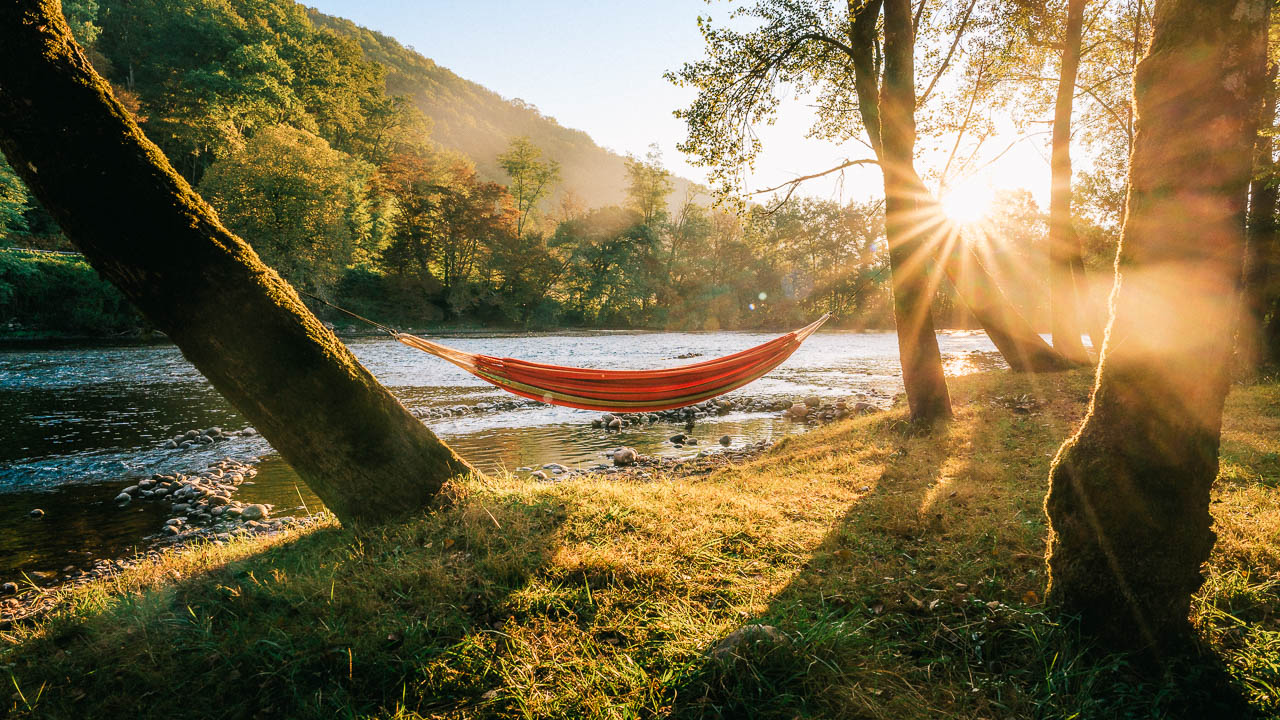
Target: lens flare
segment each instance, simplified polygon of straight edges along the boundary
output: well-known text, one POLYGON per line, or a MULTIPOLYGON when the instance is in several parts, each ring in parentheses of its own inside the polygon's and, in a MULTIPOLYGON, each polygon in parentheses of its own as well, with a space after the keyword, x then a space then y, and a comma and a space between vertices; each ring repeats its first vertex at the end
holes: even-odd
POLYGON ((940 202, 943 212, 954 222, 961 224, 973 224, 985 218, 990 212, 994 196, 994 192, 990 186, 976 183, 967 183, 948 189, 941 197, 940 202))

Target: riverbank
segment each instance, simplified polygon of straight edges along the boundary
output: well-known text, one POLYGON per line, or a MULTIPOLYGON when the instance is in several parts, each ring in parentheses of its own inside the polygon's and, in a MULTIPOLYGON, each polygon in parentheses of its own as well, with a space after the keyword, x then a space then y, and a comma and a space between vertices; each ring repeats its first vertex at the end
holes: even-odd
MULTIPOLYGON (((69 592, 67 602, 43 620, 4 631, 0 662, 15 689, 4 707, 18 717, 319 717, 371 715, 381 717, 861 717, 876 718, 1149 717, 1182 713, 1224 685, 1211 666, 1181 669, 1165 683, 1143 684, 1116 658, 1099 657, 1043 611, 1044 496, 1049 459, 1083 413, 1091 380, 1085 372, 1026 378, 990 372, 953 381, 957 420, 926 436, 910 433, 899 410, 839 421, 781 441, 762 454, 726 464, 577 476, 555 484, 506 475, 455 487, 452 503, 415 520, 358 535, 329 523, 170 552, 69 592)), ((1194 610, 1196 624, 1225 674, 1225 684, 1265 716, 1278 712, 1280 626, 1280 384, 1239 386, 1230 397, 1213 509, 1219 538, 1194 610)))

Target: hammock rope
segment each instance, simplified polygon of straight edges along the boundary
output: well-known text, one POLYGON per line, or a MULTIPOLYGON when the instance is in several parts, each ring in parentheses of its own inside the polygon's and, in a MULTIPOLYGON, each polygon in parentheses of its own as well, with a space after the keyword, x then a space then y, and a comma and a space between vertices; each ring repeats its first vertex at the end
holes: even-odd
POLYGON ((760 378, 784 362, 830 318, 829 312, 807 326, 757 346, 726 356, 697 363, 656 370, 614 370, 566 367, 465 352, 410 334, 399 332, 304 292, 308 296, 382 330, 404 345, 438 357, 510 393, 542 402, 581 409, 616 412, 651 412, 693 405, 742 387, 760 378))

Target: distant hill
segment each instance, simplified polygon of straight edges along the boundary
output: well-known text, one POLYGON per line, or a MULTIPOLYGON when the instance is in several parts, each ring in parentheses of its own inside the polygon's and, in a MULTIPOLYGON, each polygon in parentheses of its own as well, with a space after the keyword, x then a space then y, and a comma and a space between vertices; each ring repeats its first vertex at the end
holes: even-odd
MULTIPOLYGON (((463 153, 473 160, 479 173, 487 179, 505 183, 508 179, 495 160, 513 136, 527 136, 563 168, 561 190, 572 190, 590 207, 623 203, 625 197, 626 179, 624 157, 598 146, 585 131, 567 128, 522 101, 508 99, 441 66, 391 37, 359 26, 347 19, 329 16, 310 8, 308 12, 314 23, 357 40, 367 57, 388 67, 388 93, 409 97, 433 122, 432 139, 440 145, 463 153)), ((676 188, 670 199, 678 203, 684 196, 688 181, 676 177, 676 188)))

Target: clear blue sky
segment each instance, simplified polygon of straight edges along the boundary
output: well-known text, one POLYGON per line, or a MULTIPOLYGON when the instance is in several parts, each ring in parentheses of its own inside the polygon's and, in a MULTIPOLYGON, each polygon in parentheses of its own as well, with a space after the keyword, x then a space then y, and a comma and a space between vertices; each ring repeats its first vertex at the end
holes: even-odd
MULTIPOLYGON (((445 67, 506 97, 522 99, 568 127, 584 130, 601 145, 621 153, 644 154, 651 143, 658 143, 668 167, 682 176, 702 182, 706 174, 688 165, 674 146, 684 137, 684 126, 670 114, 690 101, 692 93, 672 86, 661 75, 703 55, 703 43, 695 21, 700 14, 724 22, 737 2, 685 0, 507 2, 502 0, 419 1, 397 0, 311 0, 319 11, 343 17, 394 37, 445 67)), ((756 128, 766 147, 748 185, 755 188, 775 185, 793 177, 826 169, 843 159, 867 157, 869 151, 853 142, 844 147, 803 139, 812 117, 802 103, 785 103, 776 126, 756 128)), ((809 184, 807 194, 856 200, 881 193, 879 170, 869 167, 851 170, 843 183, 830 180, 809 184)), ((1038 175, 1042 160, 1026 147, 1001 164, 1014 164, 1014 176, 1038 175)), ((1042 174, 1047 187, 1047 164, 1042 174)))

